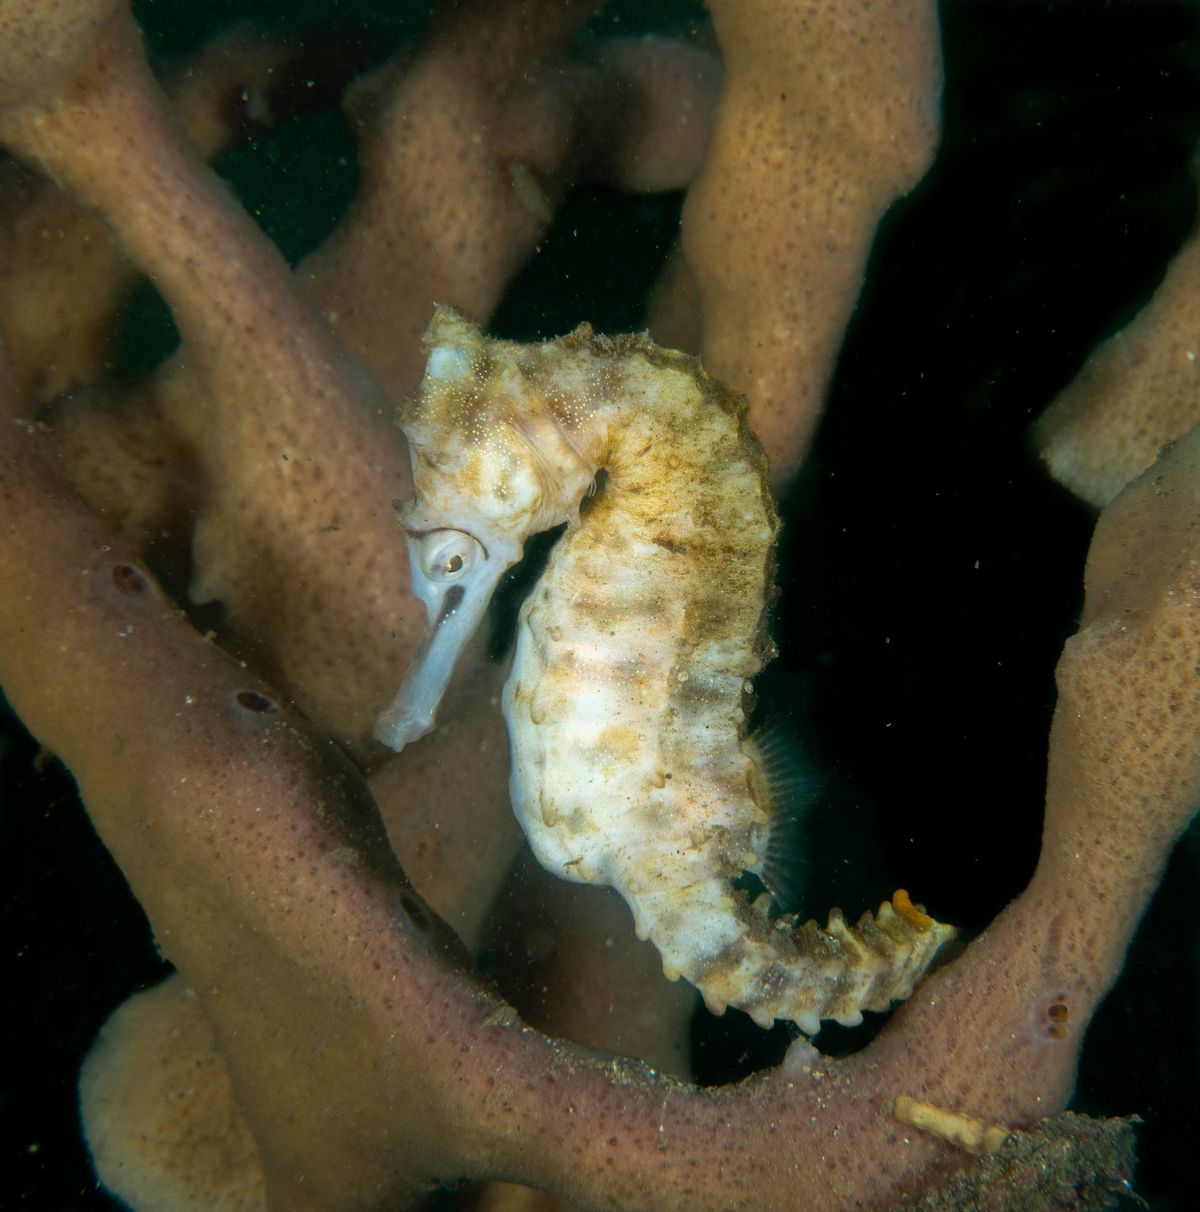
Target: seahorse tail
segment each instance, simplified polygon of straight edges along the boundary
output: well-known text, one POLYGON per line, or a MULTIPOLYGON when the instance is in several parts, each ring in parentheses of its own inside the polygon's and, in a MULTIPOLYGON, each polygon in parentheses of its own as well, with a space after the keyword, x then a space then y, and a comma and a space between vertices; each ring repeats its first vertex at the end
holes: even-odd
POLYGON ((880 1012, 888 1009, 892 1002, 909 997, 942 944, 955 934, 954 928, 938 922, 913 905, 904 890, 898 890, 891 900, 883 902, 876 913, 865 912, 854 926, 849 926, 838 908, 830 912, 824 931, 813 921, 793 929, 795 946, 801 955, 814 946, 830 949, 838 959, 842 974, 826 985, 823 1008, 818 1011, 818 1018, 831 1018, 845 1025, 858 1025, 863 1010, 880 1012))
POLYGON ((670 931, 651 924, 647 932, 663 954, 665 970, 669 976, 682 975, 698 988, 711 1012, 721 1013, 731 1005, 746 1012, 759 1026, 770 1027, 777 1018, 794 1022, 807 1034, 816 1034, 823 1018, 851 1026, 859 1024, 864 1010, 881 1011, 910 995, 941 945, 954 934, 953 928, 938 922, 913 905, 903 889, 874 913, 867 912, 851 927, 837 908, 831 911, 824 929, 812 920, 799 925, 792 914, 769 920, 765 910, 741 896, 734 916, 740 922, 741 932, 718 950, 702 954, 685 946, 670 931))

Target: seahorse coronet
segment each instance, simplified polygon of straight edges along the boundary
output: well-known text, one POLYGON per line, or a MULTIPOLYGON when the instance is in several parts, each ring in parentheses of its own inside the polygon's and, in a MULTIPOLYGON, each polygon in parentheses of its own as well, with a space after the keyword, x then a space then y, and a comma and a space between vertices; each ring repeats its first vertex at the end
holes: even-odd
POLYGON ((451 310, 438 307, 426 336, 429 359, 422 386, 398 417, 411 449, 415 496, 400 509, 410 545, 414 590, 427 607, 427 626, 406 680, 376 729, 380 739, 397 749, 427 731, 458 655, 486 609, 492 590, 533 533, 568 524, 519 614, 516 649, 501 703, 510 738, 512 807, 539 862, 564 880, 613 886, 632 909, 637 934, 655 943, 668 978, 687 978, 716 1013, 737 1005, 764 1026, 784 1018, 813 1033, 825 1017, 850 1024, 908 994, 951 931, 913 906, 904 892, 850 926, 835 908, 824 925, 771 914, 771 899, 734 886, 743 873, 765 878, 774 808, 758 750, 745 731, 753 678, 776 651, 768 632, 778 525, 763 455, 747 424, 745 402, 708 376, 695 358, 656 345, 644 335, 601 336, 585 324, 560 339, 529 345, 490 339, 451 310))

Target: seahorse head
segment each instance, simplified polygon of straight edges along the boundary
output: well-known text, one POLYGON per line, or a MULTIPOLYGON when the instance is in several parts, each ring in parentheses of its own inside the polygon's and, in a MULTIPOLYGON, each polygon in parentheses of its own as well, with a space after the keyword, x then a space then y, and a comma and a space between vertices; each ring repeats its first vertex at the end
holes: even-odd
POLYGON ((488 339, 449 308, 439 307, 426 333, 427 365, 419 393, 401 409, 400 422, 410 445, 415 496, 399 508, 409 545, 413 593, 426 605, 426 627, 397 697, 376 725, 376 736, 395 750, 428 732, 459 655, 480 623, 500 576, 520 558, 526 538, 573 517, 596 472, 569 439, 560 398, 547 395, 541 384, 548 381, 536 349, 488 339))

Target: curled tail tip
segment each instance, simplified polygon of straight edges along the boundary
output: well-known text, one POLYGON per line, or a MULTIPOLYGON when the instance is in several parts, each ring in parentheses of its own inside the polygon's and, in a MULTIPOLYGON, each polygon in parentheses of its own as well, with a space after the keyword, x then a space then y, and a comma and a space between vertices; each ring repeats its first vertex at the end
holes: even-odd
POLYGON ((923 930, 931 928, 935 924, 934 919, 913 903, 906 889, 898 889, 893 895, 891 902, 892 908, 902 917, 918 928, 923 930))
POLYGON ((956 928, 952 926, 938 921, 926 912, 924 906, 913 902, 906 889, 897 889, 890 901, 881 904, 877 919, 882 920, 887 917, 893 917, 906 924, 921 934, 931 933, 937 938, 937 946, 956 935, 956 928))

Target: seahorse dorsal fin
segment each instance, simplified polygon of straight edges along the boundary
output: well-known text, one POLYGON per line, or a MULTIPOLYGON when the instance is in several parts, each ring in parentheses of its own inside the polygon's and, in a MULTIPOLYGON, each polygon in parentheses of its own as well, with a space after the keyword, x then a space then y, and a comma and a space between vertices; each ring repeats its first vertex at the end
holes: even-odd
POLYGON ((803 746, 794 725, 785 718, 772 720, 755 730, 747 742, 761 781, 756 788, 770 817, 769 834, 762 865, 761 877, 778 910, 784 913, 795 912, 800 905, 808 867, 806 824, 809 814, 821 796, 825 783, 803 746))

